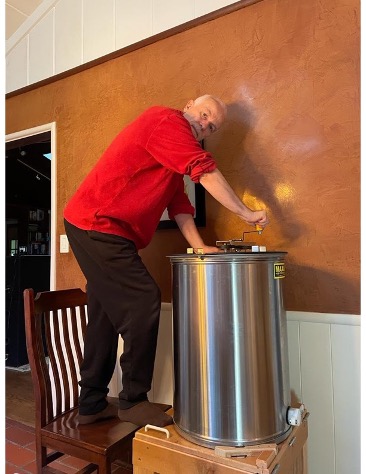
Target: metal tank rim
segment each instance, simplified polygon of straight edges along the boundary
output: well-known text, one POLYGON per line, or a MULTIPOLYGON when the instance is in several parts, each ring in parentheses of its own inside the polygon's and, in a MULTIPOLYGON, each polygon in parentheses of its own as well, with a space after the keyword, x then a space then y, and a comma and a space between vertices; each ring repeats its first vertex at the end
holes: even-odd
POLYGON ((268 437, 251 439, 250 440, 228 439, 217 439, 200 436, 185 430, 176 423, 173 416, 174 426, 176 430, 182 437, 195 444, 208 448, 213 449, 217 446, 236 447, 241 447, 257 445, 261 444, 274 443, 278 444, 282 442, 288 438, 292 431, 293 427, 289 425, 285 431, 279 432, 268 437))
POLYGON ((170 259, 171 263, 177 263, 182 262, 186 263, 190 262, 192 263, 201 261, 218 263, 231 262, 235 261, 240 262, 263 261, 274 260, 284 259, 288 252, 282 251, 274 251, 272 252, 238 252, 218 253, 196 254, 175 254, 166 256, 170 259))

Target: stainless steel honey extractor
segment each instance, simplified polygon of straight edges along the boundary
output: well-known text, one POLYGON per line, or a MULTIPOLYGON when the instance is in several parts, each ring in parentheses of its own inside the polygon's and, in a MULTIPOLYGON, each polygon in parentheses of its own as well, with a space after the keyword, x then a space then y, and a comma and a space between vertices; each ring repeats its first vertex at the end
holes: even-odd
POLYGON ((170 256, 172 269, 174 353, 174 423, 181 435, 191 441, 204 446, 213 448, 218 445, 239 446, 281 441, 289 435, 291 427, 287 422, 287 411, 290 404, 290 398, 286 317, 283 303, 282 284, 285 273, 285 252, 194 255, 188 254, 170 256))

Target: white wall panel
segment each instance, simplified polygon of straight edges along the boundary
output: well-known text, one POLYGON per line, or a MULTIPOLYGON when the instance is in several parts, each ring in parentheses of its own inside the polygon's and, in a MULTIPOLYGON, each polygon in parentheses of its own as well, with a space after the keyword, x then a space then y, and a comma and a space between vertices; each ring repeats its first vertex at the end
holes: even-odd
POLYGON ((173 27, 236 2, 225 0, 188 0, 176 3, 166 0, 107 0, 100 2, 89 0, 43 0, 39 7, 33 13, 7 41, 6 51, 7 59, 7 92, 13 91, 42 79, 68 70, 149 37, 157 33, 173 27), (39 54, 35 53, 29 62, 24 61, 24 47, 20 45, 29 33, 40 46, 39 54), (54 8, 53 43, 49 39, 50 29, 46 27, 45 38, 40 39, 40 20, 54 8), (49 59, 49 49, 54 44, 52 64, 49 59), (24 85, 24 64, 27 68, 27 83, 24 85), (20 65, 20 74, 15 73, 16 65, 20 65), (38 32, 32 31, 38 28, 38 32))
POLYGON ((87 62, 105 55, 114 50, 115 46, 115 23, 114 0, 103 0, 103 2, 91 0, 83 0, 83 63, 87 62))
POLYGON ((53 28, 54 11, 52 9, 45 17, 41 19, 37 25, 32 30, 29 34, 29 83, 34 83, 47 78, 54 74, 54 63, 53 65, 54 53, 53 28))
POLYGON ((56 74, 80 65, 82 62, 82 0, 60 0, 55 7, 55 72, 56 74))
POLYGON ((144 39, 152 35, 152 0, 135 0, 132 2, 124 0, 116 0, 116 50, 144 39))
MULTIPOLYGON (((174 375, 173 366, 173 347, 172 324, 172 318, 171 305, 167 303, 162 303, 162 310, 160 315, 160 319, 157 348, 153 378, 152 387, 148 395, 149 400, 153 402, 169 404, 173 404, 174 375)), ((122 386, 122 373, 120 367, 119 359, 124 347, 122 338, 119 338, 118 349, 118 353, 115 370, 111 381, 109 385, 109 396, 117 398, 122 386)))
POLYGON ((309 422, 309 474, 316 474, 335 473, 334 457, 335 455, 334 436, 333 401, 331 355, 330 325, 318 323, 301 323, 300 334, 301 368, 303 402, 310 413, 309 422))
POLYGON ((170 0, 153 0, 153 35, 194 19, 194 0, 186 0, 183 2, 177 2, 175 3, 170 0))
POLYGON ((28 35, 23 40, 18 43, 6 58, 6 93, 25 87, 28 83, 28 35))
POLYGON ((295 402, 302 402, 301 377, 300 352, 300 342, 299 338, 300 324, 298 321, 287 321, 288 342, 289 362, 289 374, 291 393, 291 401, 294 405, 295 402))
POLYGON ((360 341, 360 327, 340 325, 332 325, 331 330, 332 354, 333 381, 334 387, 334 410, 335 432, 336 474, 361 473, 360 456, 360 442, 361 430, 360 417, 361 397, 360 374, 361 376, 360 358, 361 354, 360 341))
POLYGON ((122 386, 122 374, 120 366, 120 355, 123 353, 124 345, 123 339, 119 336, 118 345, 116 363, 114 372, 111 380, 109 386, 108 385, 109 391, 108 396, 113 397, 118 397, 120 390, 121 392, 122 386))
POLYGON ((157 349, 152 388, 151 392, 149 395, 150 400, 158 403, 173 404, 174 375, 173 362, 173 351, 172 314, 170 305, 164 309, 164 302, 163 304, 160 319, 157 349))
POLYGON ((211 12, 232 4, 237 2, 236 1, 224 0, 195 0, 195 16, 196 18, 203 15, 207 14, 211 12))

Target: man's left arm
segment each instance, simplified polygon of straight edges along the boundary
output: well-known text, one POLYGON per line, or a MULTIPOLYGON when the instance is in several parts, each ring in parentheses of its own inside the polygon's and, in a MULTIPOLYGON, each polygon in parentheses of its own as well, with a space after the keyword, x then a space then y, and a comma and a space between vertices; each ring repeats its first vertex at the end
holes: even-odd
POLYGON ((208 246, 204 243, 200 234, 199 233, 193 218, 191 214, 177 214, 174 218, 180 230, 187 241, 194 250, 198 249, 202 249, 204 253, 215 253, 219 252, 219 248, 212 246, 208 246))

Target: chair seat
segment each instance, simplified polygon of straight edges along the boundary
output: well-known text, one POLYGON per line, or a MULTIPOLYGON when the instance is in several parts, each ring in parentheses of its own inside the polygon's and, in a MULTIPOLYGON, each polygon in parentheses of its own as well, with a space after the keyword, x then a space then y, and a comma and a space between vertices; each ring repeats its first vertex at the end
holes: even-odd
MULTIPOLYGON (((44 441, 50 447, 59 447, 61 442, 68 445, 68 451, 73 451, 73 448, 77 449, 80 455, 80 450, 91 451, 98 455, 106 455, 108 451, 112 458, 116 459, 114 453, 123 455, 121 448, 130 444, 132 449, 132 440, 136 431, 142 427, 128 422, 121 422, 118 417, 100 421, 91 424, 81 425, 77 423, 78 408, 66 412, 55 420, 41 428, 41 435, 44 441)), ((116 405, 116 414, 118 410, 118 399, 109 398, 109 402, 116 405)), ((163 404, 156 404, 166 412, 172 406, 163 404)))

